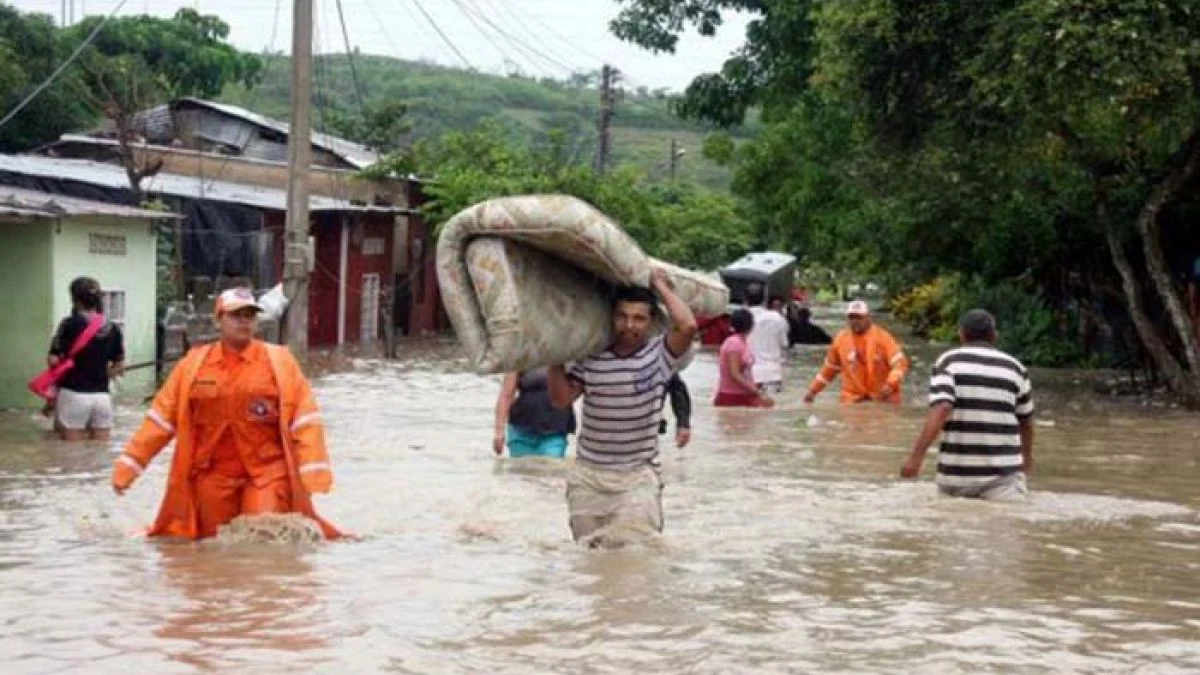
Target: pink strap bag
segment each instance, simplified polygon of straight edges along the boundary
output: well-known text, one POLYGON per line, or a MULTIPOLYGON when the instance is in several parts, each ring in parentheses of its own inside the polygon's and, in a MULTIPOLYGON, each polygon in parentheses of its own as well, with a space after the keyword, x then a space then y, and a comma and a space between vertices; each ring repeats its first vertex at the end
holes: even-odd
POLYGON ((106 318, 100 314, 95 314, 85 329, 76 339, 72 345, 66 357, 57 364, 40 373, 29 381, 28 387, 31 392, 51 403, 55 402, 58 391, 58 383, 75 365, 74 358, 80 351, 86 347, 106 323, 106 318))

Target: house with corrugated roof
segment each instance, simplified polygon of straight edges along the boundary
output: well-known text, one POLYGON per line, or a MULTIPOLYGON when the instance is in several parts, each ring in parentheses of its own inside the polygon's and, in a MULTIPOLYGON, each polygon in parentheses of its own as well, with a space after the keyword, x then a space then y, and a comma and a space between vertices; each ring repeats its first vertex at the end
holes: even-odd
MULTIPOLYGON (((217 287, 247 280, 258 289, 268 289, 282 280, 286 190, 159 171, 143 180, 141 188, 144 195, 162 202, 173 212, 184 216, 175 235, 187 279, 217 287)), ((310 271, 309 342, 314 348, 375 341, 383 337, 385 281, 391 279, 394 218, 408 209, 397 206, 358 204, 342 198, 310 195, 310 271)), ((0 156, 0 184, 117 204, 130 202, 131 195, 125 170, 118 164, 33 155, 0 156)))
MULTIPOLYGON (((142 182, 142 189, 187 217, 179 234, 186 279, 251 278, 259 288, 268 288, 281 277, 287 177, 286 148, 289 125, 234 106, 195 99, 182 99, 137 114, 134 127, 139 136, 131 147, 138 166, 157 166, 159 171, 142 182)), ((360 144, 314 132, 309 184, 313 251, 310 302, 310 344, 316 347, 375 340, 394 326, 404 334, 428 334, 446 327, 437 289, 431 229, 420 216, 420 182, 411 177, 373 181, 361 179, 357 171, 379 159, 378 154, 360 144)), ((0 157, 0 184, 17 185, 128 203, 127 178, 107 167, 120 167, 122 146, 112 130, 104 127, 85 133, 67 134, 38 151, 39 160, 0 157)))

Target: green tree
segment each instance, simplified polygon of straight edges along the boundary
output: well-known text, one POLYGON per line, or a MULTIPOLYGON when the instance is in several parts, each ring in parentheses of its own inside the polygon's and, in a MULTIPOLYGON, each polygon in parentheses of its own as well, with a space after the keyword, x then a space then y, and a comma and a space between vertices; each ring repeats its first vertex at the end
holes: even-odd
POLYGON ((722 14, 728 12, 745 12, 754 16, 747 26, 745 45, 725 62, 721 70, 696 77, 676 104, 677 111, 686 118, 711 121, 725 127, 743 124, 751 107, 762 106, 766 119, 772 119, 777 111, 788 109, 797 95, 806 90, 811 76, 814 41, 813 0, 618 0, 625 7, 609 26, 615 35, 652 51, 674 53, 680 33, 693 29, 703 36, 713 36, 722 24, 722 14))
POLYGON ((1187 242, 1181 211, 1196 201, 1196 175, 1200 160, 1200 13, 1192 3, 1179 0, 1001 0, 990 3, 963 3, 950 0, 845 0, 835 3, 789 2, 785 0, 628 0, 613 31, 650 49, 670 49, 680 31, 716 31, 721 10, 742 9, 753 13, 744 48, 717 73, 696 78, 679 109, 682 113, 724 125, 738 124, 751 106, 762 106, 770 130, 740 151, 735 188, 754 203, 755 218, 771 236, 783 236, 829 260, 833 241, 853 258, 878 259, 893 274, 915 282, 942 273, 961 272, 987 284, 1022 277, 1036 281, 1032 292, 1063 313, 1074 286, 1086 287, 1089 297, 1107 296, 1113 283, 1145 349, 1175 391, 1200 403, 1200 346, 1187 320, 1178 284, 1172 279, 1163 240, 1187 242))
POLYGON ((362 144, 382 154, 394 153, 405 147, 408 142, 412 129, 407 120, 407 105, 400 101, 384 101, 366 104, 365 108, 348 112, 334 111, 328 123, 331 131, 337 135, 362 144))
POLYGON ((574 156, 567 133, 551 132, 542 143, 527 145, 497 122, 486 122, 471 132, 452 132, 435 139, 419 140, 409 152, 392 156, 364 172, 368 177, 414 173, 431 177, 424 190, 430 199, 425 211, 432 222, 441 223, 471 205, 494 197, 540 193, 570 194, 586 200, 621 224, 648 254, 685 266, 712 269, 744 254, 754 242, 752 227, 729 196, 688 186, 663 187, 645 183, 638 173, 627 168, 599 176, 574 156))
MULTIPOLYGON (((82 75, 77 82, 76 91, 87 104, 112 122, 120 145, 122 161, 136 202, 141 202, 141 181, 158 170, 160 166, 140 164, 132 144, 136 136, 135 115, 144 109, 184 96, 215 97, 228 84, 236 82, 249 86, 257 81, 261 68, 259 57, 240 52, 227 42, 229 27, 217 17, 202 15, 190 9, 180 9, 171 20, 147 16, 121 17, 108 20, 80 60, 82 75)), ((91 17, 65 30, 68 42, 77 44, 94 30, 101 17, 91 17)))
MULTIPOLYGON (((0 116, 12 109, 49 75, 69 53, 69 46, 49 16, 40 14, 24 14, 7 5, 0 4, 0 116)), ((25 151, 58 137, 65 132, 93 123, 98 117, 98 113, 86 105, 76 94, 75 84, 78 71, 69 71, 44 91, 0 130, 0 153, 25 151)))
POLYGON ((703 156, 722 166, 727 166, 733 161, 736 150, 736 143, 730 134, 721 131, 708 134, 705 138, 702 150, 703 156))
POLYGON ((997 176, 976 176, 980 186, 1010 188, 1011 200, 1060 200, 1060 215, 1090 217, 1109 252, 1124 291, 1125 306, 1144 345, 1175 391, 1200 403, 1200 348, 1162 250, 1160 222, 1166 208, 1185 197, 1200 164, 1200 40, 1200 13, 1188 2, 1103 0, 1085 3, 1063 0, 990 3, 985 7, 949 2, 918 3, 853 0, 823 7, 818 76, 865 116, 876 142, 886 147, 984 157, 1001 152, 1039 170, 1046 182, 1012 181, 1014 165, 1000 161, 997 176), (1146 308, 1144 287, 1151 287, 1165 321, 1155 322, 1146 308), (1144 269, 1138 270, 1125 248, 1132 242, 1140 251, 1144 269))

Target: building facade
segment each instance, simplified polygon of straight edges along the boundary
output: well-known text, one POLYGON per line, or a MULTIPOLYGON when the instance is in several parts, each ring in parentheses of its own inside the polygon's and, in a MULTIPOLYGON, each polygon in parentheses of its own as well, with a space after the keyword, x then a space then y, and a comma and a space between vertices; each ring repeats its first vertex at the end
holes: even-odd
MULTIPOLYGON (((153 362, 156 348, 156 315, 155 222, 173 215, 27 190, 0 187, 0 287, 7 291, 0 295, 0 365, 0 408, 34 408, 40 401, 25 389, 29 379, 45 368, 49 342, 60 320, 72 311, 67 286, 78 276, 91 276, 99 281, 104 292, 105 311, 109 318, 122 327, 128 364, 153 362)), ((153 383, 153 367, 132 371, 125 380, 127 386, 147 387, 153 383)))

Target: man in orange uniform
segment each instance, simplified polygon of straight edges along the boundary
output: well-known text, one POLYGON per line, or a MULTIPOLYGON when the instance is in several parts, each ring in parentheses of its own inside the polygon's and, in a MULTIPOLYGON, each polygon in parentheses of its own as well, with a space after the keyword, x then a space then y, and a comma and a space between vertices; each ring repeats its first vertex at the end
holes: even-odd
POLYGON ((811 384, 804 401, 811 404, 816 396, 840 374, 844 377, 840 401, 846 403, 872 400, 900 403, 900 387, 909 367, 909 363, 900 346, 891 334, 871 321, 869 309, 864 301, 854 301, 847 308, 848 328, 840 332, 834 339, 823 367, 811 384))
POLYGON ((114 464, 112 483, 118 495, 124 492, 174 436, 176 445, 164 500, 149 536, 171 536, 195 539, 215 536, 218 528, 242 514, 298 512, 316 520, 327 538, 341 536, 337 529, 316 515, 309 495, 328 492, 333 482, 319 413, 312 391, 297 362, 286 349, 254 339, 259 308, 249 288, 225 290, 217 299, 215 311, 221 341, 192 349, 176 367, 156 397, 146 419, 114 464))

